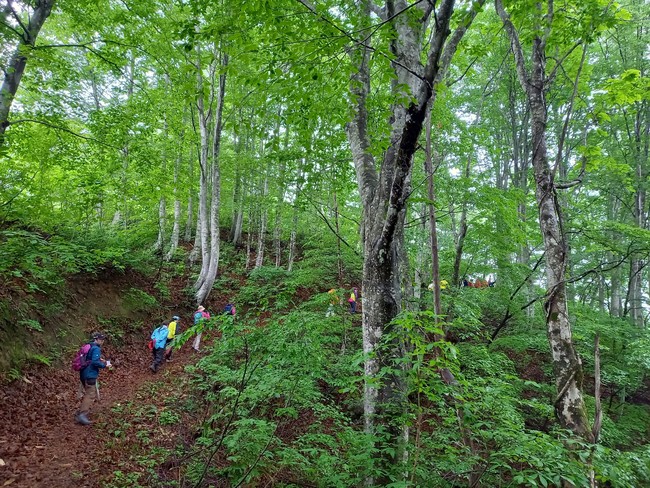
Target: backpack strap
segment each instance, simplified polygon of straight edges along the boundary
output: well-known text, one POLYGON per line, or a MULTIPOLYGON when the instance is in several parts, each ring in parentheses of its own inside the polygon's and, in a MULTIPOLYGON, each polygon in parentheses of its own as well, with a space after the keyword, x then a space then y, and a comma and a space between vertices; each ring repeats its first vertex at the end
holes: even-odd
POLYGON ((90 346, 87 352, 84 356, 83 360, 86 365, 80 370, 83 371, 90 366, 90 363, 91 359, 89 359, 89 357, 93 349, 93 347, 97 347, 97 345, 93 342, 89 342, 88 345, 90 346))

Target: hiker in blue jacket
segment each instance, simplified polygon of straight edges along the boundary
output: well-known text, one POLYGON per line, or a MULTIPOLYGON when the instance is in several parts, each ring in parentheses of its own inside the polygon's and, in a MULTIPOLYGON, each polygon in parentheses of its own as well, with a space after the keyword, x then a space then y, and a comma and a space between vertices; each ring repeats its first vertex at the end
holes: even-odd
POLYGON ((82 425, 88 425, 92 423, 88 418, 88 414, 91 406, 98 394, 97 379, 99 375, 99 370, 107 367, 111 367, 110 361, 103 361, 101 358, 101 347, 106 337, 104 334, 97 332, 91 335, 90 349, 86 355, 87 366, 80 370, 80 380, 84 389, 82 402, 78 411, 75 415, 75 420, 82 425))
POLYGON ((155 373, 158 371, 159 367, 163 360, 169 331, 168 326, 169 322, 167 321, 155 329, 151 334, 151 338, 154 342, 153 351, 153 362, 150 367, 151 371, 155 373))

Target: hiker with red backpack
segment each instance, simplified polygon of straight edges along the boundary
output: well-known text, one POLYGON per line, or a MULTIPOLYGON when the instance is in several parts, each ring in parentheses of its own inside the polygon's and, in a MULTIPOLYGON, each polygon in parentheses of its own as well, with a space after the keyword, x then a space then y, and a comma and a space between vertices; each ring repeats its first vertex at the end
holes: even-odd
POLYGON ((153 342, 152 355, 153 353, 153 361, 150 368, 153 373, 157 372, 164 358, 165 351, 169 330, 168 328, 169 322, 164 322, 154 330, 151 335, 151 339, 153 342))
POLYGON ((103 333, 96 332, 91 335, 90 342, 81 347, 73 361, 72 368, 80 373, 80 379, 83 390, 83 396, 79 410, 75 413, 75 420, 82 425, 88 425, 92 423, 88 418, 90 407, 98 396, 98 390, 97 379, 99 375, 99 370, 105 368, 111 368, 111 362, 101 360, 101 347, 106 337, 103 333))

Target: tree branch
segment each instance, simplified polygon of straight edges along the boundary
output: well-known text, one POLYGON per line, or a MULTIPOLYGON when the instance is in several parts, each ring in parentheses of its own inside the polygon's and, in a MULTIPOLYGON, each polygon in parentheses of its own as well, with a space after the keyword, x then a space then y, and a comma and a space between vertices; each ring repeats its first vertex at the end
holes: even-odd
POLYGON ((13 0, 7 0, 7 6, 10 10, 10 12, 14 18, 23 30, 25 35, 21 35, 25 43, 30 43, 31 37, 30 30, 24 24, 16 12, 13 7, 13 0))
POLYGON ((8 126, 15 125, 23 123, 34 123, 42 125, 56 130, 60 130, 68 133, 76 137, 93 142, 94 142, 103 146, 118 150, 120 150, 120 148, 91 137, 80 134, 64 127, 55 125, 45 121, 33 119, 21 119, 13 121, 8 121, 7 124, 8 126))
MULTIPOLYGON (((441 68, 437 76, 437 81, 441 81, 446 75, 452 59, 457 50, 462 39, 478 13, 478 9, 484 5, 486 0, 478 0, 477 2, 473 2, 470 10, 460 22, 458 26, 452 34, 446 44, 440 60, 441 68)), ((465 74, 478 58, 477 56, 470 64, 465 71, 465 74)))
POLYGON ((503 6, 502 0, 495 0, 495 6, 498 14, 501 19, 506 30, 511 43, 511 48, 514 53, 516 70, 521 83, 525 88, 528 95, 530 90, 530 77, 526 67, 526 63, 521 43, 517 32, 509 16, 503 6))
POLYGON ((17 30, 12 26, 2 21, 0 21, 0 25, 1 25, 12 31, 14 33, 20 38, 24 41, 23 35, 17 30))

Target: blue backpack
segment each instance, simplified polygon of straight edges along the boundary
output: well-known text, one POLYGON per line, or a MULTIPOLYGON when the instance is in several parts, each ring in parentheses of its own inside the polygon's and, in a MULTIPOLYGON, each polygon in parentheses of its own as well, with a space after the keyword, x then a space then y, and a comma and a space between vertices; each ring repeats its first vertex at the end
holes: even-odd
POLYGON ((234 316, 236 312, 234 304, 230 303, 224 307, 224 311, 223 313, 227 315, 231 315, 234 316))

